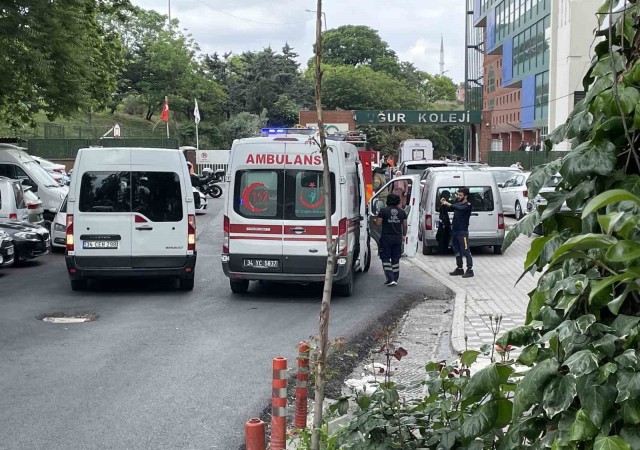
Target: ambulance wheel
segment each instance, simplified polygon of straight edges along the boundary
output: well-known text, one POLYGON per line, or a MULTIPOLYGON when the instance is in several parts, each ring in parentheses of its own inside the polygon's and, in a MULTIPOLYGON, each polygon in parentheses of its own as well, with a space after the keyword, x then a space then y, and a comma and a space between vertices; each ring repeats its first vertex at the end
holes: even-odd
POLYGON ((433 247, 429 246, 423 241, 422 246, 422 251, 423 255, 432 255, 433 253, 433 247))
POLYGON ((349 297, 352 295, 354 288, 354 271, 353 269, 349 271, 347 277, 343 280, 341 280, 340 284, 335 284, 334 289, 339 296, 345 297, 349 297))
POLYGON ((232 292, 238 294, 247 292, 249 285, 249 280, 244 280, 236 281, 230 280, 230 287, 232 292))
POLYGON ((368 238, 367 243, 367 254, 365 258, 365 264, 363 270, 364 272, 368 272, 370 268, 372 259, 370 241, 368 238))
POLYGON ((83 291, 87 289, 88 284, 86 279, 78 279, 74 280, 70 280, 71 288, 74 291, 83 291))

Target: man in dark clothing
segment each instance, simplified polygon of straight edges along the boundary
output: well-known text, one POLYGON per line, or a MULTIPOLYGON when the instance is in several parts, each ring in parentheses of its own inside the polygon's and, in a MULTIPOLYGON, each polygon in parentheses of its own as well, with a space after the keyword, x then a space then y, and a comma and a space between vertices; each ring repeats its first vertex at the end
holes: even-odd
POLYGON ((399 278, 400 270, 399 263, 401 255, 403 238, 407 232, 407 213, 398 206, 401 201, 400 197, 395 194, 389 194, 386 201, 387 207, 381 209, 375 221, 376 225, 382 227, 379 245, 379 255, 381 259, 386 278, 385 284, 391 287, 396 286, 399 278))
POLYGON ((458 189, 456 196, 457 202, 452 204, 447 201, 442 197, 441 204, 452 209, 454 213, 452 228, 453 238, 453 247, 456 258, 457 268, 449 275, 460 275, 464 278, 474 277, 472 256, 470 252, 468 239, 469 235, 469 222, 472 211, 472 206, 468 200, 469 194, 469 188, 463 187, 458 189), (465 256, 467 267, 466 273, 463 269, 463 256, 465 256))
MULTIPOLYGON (((451 223, 448 212, 448 208, 442 204, 439 210, 439 222, 436 234, 436 239, 438 243, 438 252, 443 253, 448 250, 451 239, 451 223)), ((450 200, 450 192, 447 190, 443 190, 440 197, 448 201, 450 200)))

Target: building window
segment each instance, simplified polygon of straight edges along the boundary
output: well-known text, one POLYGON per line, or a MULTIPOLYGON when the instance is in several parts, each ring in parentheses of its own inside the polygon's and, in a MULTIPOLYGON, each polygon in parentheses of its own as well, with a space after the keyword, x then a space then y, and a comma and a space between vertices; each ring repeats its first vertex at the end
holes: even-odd
POLYGON ((544 71, 546 72, 541 73, 536 76, 535 94, 535 120, 545 120, 548 116, 548 108, 549 76, 549 71, 544 71))
POLYGON ((492 93, 493 92, 494 92, 496 87, 495 84, 495 72, 493 66, 490 66, 489 70, 488 83, 488 91, 492 93))

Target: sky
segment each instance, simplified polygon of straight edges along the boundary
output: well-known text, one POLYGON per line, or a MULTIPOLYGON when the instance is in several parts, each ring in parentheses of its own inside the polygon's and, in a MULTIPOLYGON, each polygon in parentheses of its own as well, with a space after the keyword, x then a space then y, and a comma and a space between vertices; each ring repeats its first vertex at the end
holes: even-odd
MULTIPOLYGON (((193 36, 204 53, 241 53, 245 51, 259 51, 268 46, 279 51, 287 41, 300 56, 299 61, 303 68, 312 56, 312 46, 315 39, 315 14, 304 10, 315 10, 317 1, 310 0, 131 0, 136 5, 167 14, 169 1, 171 5, 171 17, 179 19, 181 28, 186 28, 193 36)), ((444 38, 445 56, 445 74, 458 83, 464 80, 464 28, 465 0, 323 0, 323 9, 329 29, 349 24, 368 26, 378 31, 380 36, 398 55, 400 60, 412 62, 416 67, 432 74, 439 74, 440 48, 440 38, 444 38)))

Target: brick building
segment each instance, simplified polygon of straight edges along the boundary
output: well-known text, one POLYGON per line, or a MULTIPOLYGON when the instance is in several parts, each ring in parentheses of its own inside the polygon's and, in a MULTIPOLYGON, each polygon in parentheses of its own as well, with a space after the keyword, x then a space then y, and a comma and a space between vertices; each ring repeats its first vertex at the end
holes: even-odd
MULTIPOLYGON (((333 132, 348 131, 356 131, 356 125, 354 112, 350 110, 342 110, 338 111, 323 111, 323 121, 325 126, 325 130, 329 133, 333 132)), ((317 127, 317 114, 315 110, 310 111, 299 111, 299 125, 306 126, 317 127)))

